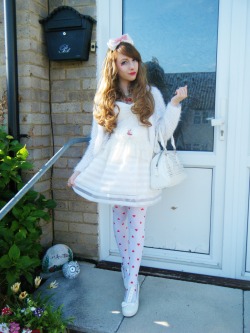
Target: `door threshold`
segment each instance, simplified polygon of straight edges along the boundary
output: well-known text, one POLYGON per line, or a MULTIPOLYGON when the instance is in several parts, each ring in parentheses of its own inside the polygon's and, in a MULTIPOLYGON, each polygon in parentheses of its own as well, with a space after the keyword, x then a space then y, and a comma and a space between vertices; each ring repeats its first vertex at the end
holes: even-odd
MULTIPOLYGON (((139 274, 143 275, 148 276, 158 277, 191 282, 207 284, 244 290, 250 290, 250 285, 249 281, 237 279, 228 278, 206 275, 176 271, 163 269, 141 266, 140 269, 139 274)), ((120 271, 122 265, 119 263, 107 261, 100 261, 96 263, 96 268, 116 271, 120 271)))

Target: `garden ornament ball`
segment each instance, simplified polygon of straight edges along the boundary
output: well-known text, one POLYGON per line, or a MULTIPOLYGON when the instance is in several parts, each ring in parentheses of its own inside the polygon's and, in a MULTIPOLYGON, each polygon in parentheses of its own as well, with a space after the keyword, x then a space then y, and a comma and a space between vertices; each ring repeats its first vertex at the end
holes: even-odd
POLYGON ((65 278, 72 279, 76 278, 79 274, 80 272, 80 268, 79 264, 75 261, 71 261, 66 263, 63 265, 62 271, 65 278))

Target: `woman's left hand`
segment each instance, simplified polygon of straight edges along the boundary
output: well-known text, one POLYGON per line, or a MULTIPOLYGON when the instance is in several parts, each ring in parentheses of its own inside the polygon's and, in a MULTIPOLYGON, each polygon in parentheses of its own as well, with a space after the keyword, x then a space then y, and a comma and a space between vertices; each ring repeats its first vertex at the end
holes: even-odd
POLYGON ((187 98, 187 86, 183 86, 185 87, 181 87, 177 89, 175 93, 177 94, 171 99, 171 104, 174 104, 172 105, 177 106, 180 102, 186 98, 187 98))
POLYGON ((75 171, 68 180, 67 184, 69 188, 70 187, 71 187, 75 185, 75 183, 74 183, 76 178, 80 173, 80 171, 75 171))

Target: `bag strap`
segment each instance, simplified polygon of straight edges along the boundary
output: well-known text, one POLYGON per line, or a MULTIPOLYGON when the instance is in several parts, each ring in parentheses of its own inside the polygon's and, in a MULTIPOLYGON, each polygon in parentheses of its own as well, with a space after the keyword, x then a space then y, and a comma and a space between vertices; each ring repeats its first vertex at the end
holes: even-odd
MULTIPOLYGON (((162 133, 160 129, 158 129, 158 134, 160 141, 160 143, 163 148, 163 150, 167 150, 166 145, 164 141, 162 133)), ((171 144, 174 150, 176 151, 176 147, 174 137, 172 134, 171 139, 171 144)))

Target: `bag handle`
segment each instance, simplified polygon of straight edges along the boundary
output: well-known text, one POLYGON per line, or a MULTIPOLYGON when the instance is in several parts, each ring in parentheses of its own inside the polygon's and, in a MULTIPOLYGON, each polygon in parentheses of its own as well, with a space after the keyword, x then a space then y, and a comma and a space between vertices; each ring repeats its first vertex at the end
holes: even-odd
MULTIPOLYGON (((164 150, 168 151, 167 150, 163 137, 162 133, 160 129, 158 129, 158 134, 160 141, 160 143, 163 148, 163 150, 164 150)), ((176 147, 174 137, 172 134, 171 139, 171 144, 174 150, 175 151, 176 151, 176 147)))

